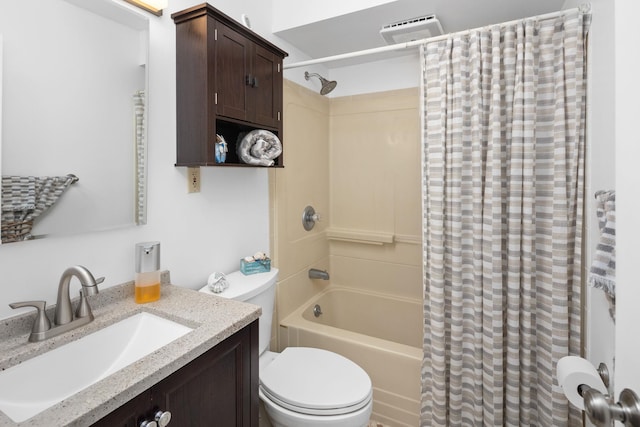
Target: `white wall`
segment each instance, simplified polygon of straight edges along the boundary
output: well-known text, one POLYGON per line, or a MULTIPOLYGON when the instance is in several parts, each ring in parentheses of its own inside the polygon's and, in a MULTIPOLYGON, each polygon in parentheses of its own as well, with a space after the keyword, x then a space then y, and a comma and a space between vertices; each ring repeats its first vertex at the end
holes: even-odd
POLYGON ((405 50, 404 55, 390 60, 381 60, 359 65, 355 65, 332 69, 328 73, 330 79, 338 81, 338 87, 331 93, 331 97, 337 97, 417 87, 420 85, 421 71, 419 64, 419 48, 405 50))
MULTIPOLYGON (((640 61, 640 54, 637 47, 640 42, 640 36, 637 31, 636 18, 640 13, 640 3, 634 0, 591 0, 593 19, 589 38, 591 46, 590 58, 591 70, 589 134, 590 150, 588 161, 590 172, 587 184, 587 200, 592 206, 588 207, 587 214, 593 214, 593 192, 599 189, 616 188, 616 323, 612 327, 604 313, 607 308, 601 293, 590 292, 588 306, 589 318, 587 342, 588 357, 594 364, 615 357, 615 361, 610 363, 610 368, 614 367, 614 397, 617 402, 621 389, 628 388, 640 393, 640 343, 637 339, 637 328, 640 323, 640 311, 637 307, 640 296, 637 271, 638 259, 637 243, 640 239, 640 225, 638 221, 640 176, 637 164, 640 154, 636 124, 640 115, 640 106, 637 101, 640 94, 640 83, 637 78, 640 61)), ((590 237, 594 239, 598 235, 592 220, 589 226, 590 237)), ((590 247, 591 254, 595 243, 592 239, 590 247)))
POLYGON ((312 2, 296 0, 273 0, 273 32, 276 32, 335 17, 384 4, 392 2, 396 0, 328 0, 312 2))
POLYGON ((589 333, 591 361, 597 363, 597 354, 608 352, 613 343, 615 356, 614 397, 617 402, 621 390, 628 388, 640 393, 640 342, 637 338, 637 328, 640 323, 640 311, 638 307, 640 296, 637 267, 638 257, 637 243, 640 239, 640 224, 637 219, 640 208, 640 199, 637 192, 640 187, 640 171, 637 165, 640 154, 636 124, 640 115, 640 105, 637 100, 640 95, 640 83, 637 77, 640 66, 640 53, 637 47, 640 42, 640 36, 637 30, 636 19, 640 12, 640 3, 634 0, 592 0, 593 20, 590 38, 592 50, 590 60, 592 68, 590 134, 592 152, 590 156, 591 172, 591 190, 597 189, 599 184, 616 186, 616 321, 613 340, 610 327, 595 324, 596 316, 601 316, 604 305, 592 298, 588 309, 592 320, 589 333))
MULTIPOLYGON (((609 0, 591 0, 592 21, 589 33, 589 64, 586 173, 585 194, 585 222, 586 226, 585 271, 589 270, 593 256, 599 237, 599 231, 596 213, 596 201, 594 195, 596 191, 615 189, 615 147, 614 143, 616 131, 615 127, 614 32, 614 4, 609 0)), ((585 324, 584 349, 586 358, 596 366, 601 362, 605 362, 613 374, 615 366, 615 324, 609 313, 610 306, 603 291, 587 286, 585 290, 587 318, 585 324)), ((576 0, 566 0, 564 8, 577 7, 582 3, 576 0)))
MULTIPOLYGON (((175 27, 170 14, 197 4, 191 0, 171 0, 169 9, 159 18, 150 15, 149 84, 149 170, 148 225, 111 231, 88 233, 67 237, 55 237, 0 246, 0 319, 18 314, 7 306, 10 302, 39 299, 54 303, 60 274, 68 265, 83 264, 97 276, 107 276, 102 288, 134 280, 134 244, 146 240, 160 240, 162 268, 170 270, 173 284, 197 289, 204 284, 212 271, 228 272, 237 269, 240 257, 269 249, 268 192, 267 171, 263 169, 235 168, 201 168, 202 193, 187 194, 186 168, 175 168, 175 27)), ((254 30, 289 52, 295 60, 303 60, 307 57, 271 35, 271 1, 257 0, 217 0, 215 6, 228 15, 239 20, 242 13, 248 13, 251 17, 254 30)))
POLYGON ((616 200, 617 216, 616 232, 617 282, 616 365, 615 381, 616 385, 616 399, 621 390, 626 387, 632 388, 636 393, 640 393, 640 342, 637 329, 640 324, 640 311, 637 306, 640 301, 640 281, 638 277, 640 230, 639 214, 640 210, 640 170, 637 163, 640 158, 640 148, 637 125, 640 115, 638 70, 640 69, 640 35, 637 29, 637 18, 640 14, 640 3, 635 0, 615 0, 615 7, 615 97, 616 114, 615 121, 616 176, 617 194, 616 200))

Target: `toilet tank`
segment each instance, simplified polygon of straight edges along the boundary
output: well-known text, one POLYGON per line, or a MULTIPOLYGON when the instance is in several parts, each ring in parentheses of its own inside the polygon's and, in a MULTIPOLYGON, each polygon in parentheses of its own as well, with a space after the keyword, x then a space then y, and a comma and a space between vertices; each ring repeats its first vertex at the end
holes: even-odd
POLYGON ((273 316, 274 312, 276 282, 278 275, 278 268, 271 268, 270 272, 246 275, 238 271, 226 275, 229 286, 226 290, 220 293, 213 293, 206 284, 199 292, 212 294, 222 297, 258 305, 262 308, 262 313, 259 320, 259 350, 260 354, 269 349, 273 316))

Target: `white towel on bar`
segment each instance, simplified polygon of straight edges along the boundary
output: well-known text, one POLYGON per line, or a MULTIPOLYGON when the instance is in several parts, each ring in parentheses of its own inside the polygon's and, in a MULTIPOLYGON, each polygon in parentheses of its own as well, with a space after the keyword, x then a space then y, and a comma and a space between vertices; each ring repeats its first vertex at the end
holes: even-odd
POLYGON ((589 276, 589 284, 595 288, 604 290, 611 298, 615 298, 615 191, 600 191, 596 193, 597 207, 597 214, 600 231, 600 238, 595 253, 589 276))

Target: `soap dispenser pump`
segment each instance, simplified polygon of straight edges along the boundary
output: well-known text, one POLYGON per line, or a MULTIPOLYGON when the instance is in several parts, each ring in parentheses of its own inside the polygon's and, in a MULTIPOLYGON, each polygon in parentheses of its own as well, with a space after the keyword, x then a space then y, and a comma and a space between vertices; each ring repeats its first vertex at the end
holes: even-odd
POLYGON ((141 304, 155 301, 160 298, 160 242, 154 241, 152 242, 144 242, 136 244, 135 283, 135 302, 141 304))

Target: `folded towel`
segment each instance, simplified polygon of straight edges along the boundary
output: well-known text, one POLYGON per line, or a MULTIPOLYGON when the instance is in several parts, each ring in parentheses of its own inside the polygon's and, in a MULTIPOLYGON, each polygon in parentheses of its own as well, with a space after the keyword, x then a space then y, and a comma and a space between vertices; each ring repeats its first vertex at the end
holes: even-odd
POLYGON ((36 197, 37 177, 29 176, 2 176, 2 212, 11 212, 22 211, 26 213, 34 211, 36 206, 36 197))
POLYGON ((264 130, 253 130, 243 136, 237 145, 237 153, 240 160, 245 163, 250 165, 271 166, 275 164, 274 160, 282 153, 282 146, 280 141, 276 135, 271 132, 264 130))
POLYGON ((600 231, 600 239, 597 245, 588 280, 589 284, 595 288, 604 290, 609 297, 615 298, 615 191, 600 191, 596 193, 597 205, 597 214, 600 231))
POLYGON ((49 177, 21 176, 2 176, 1 191, 2 206, 0 239, 4 243, 16 241, 29 240, 34 237, 30 234, 34 219, 55 204, 66 189, 78 179, 73 175, 49 177))

